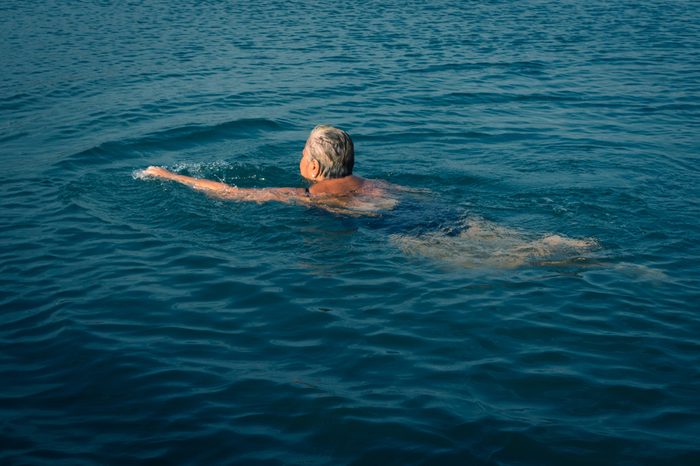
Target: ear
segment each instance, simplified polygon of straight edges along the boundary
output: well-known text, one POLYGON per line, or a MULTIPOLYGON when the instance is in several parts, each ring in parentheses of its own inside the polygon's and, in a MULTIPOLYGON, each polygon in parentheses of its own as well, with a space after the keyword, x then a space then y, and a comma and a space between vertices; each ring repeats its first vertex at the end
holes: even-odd
POLYGON ((315 159, 311 159, 310 166, 310 170, 311 174, 314 179, 318 177, 320 173, 320 166, 319 162, 315 159))

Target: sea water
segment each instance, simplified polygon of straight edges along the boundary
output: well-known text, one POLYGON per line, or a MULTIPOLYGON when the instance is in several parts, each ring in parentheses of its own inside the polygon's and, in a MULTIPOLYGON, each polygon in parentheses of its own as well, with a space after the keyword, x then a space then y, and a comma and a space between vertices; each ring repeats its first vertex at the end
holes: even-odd
POLYGON ((692 1, 572 1, 164 2, 5 2, 0 3, 0 349, 0 464, 122 464, 697 464, 700 459, 700 192, 700 3, 692 1), (150 164, 243 187, 304 186, 297 169, 306 135, 319 122, 348 130, 356 144, 356 173, 410 188, 404 203, 378 217, 347 216, 305 206, 224 202, 172 183, 133 176, 150 164), (494 261, 490 258, 553 236, 596 244, 551 260, 494 261))

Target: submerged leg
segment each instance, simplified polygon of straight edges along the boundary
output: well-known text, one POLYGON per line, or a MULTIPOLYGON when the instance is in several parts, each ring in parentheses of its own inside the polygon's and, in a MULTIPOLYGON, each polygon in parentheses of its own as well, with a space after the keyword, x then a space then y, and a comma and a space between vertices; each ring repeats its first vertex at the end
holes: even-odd
POLYGON ((392 235, 391 239, 404 253, 432 258, 465 267, 481 267, 514 268, 528 263, 551 264, 564 264, 580 259, 581 254, 591 250, 598 244, 593 240, 575 239, 559 235, 550 235, 534 240, 526 238, 522 233, 478 218, 468 218, 464 223, 464 228, 459 235, 450 235, 440 231, 434 231, 415 236, 407 235, 392 235))

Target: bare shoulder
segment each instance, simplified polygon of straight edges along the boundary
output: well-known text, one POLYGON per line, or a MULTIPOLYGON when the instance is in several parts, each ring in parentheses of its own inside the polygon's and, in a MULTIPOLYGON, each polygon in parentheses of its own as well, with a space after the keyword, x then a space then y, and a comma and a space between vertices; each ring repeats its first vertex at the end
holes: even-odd
POLYGON ((312 203, 318 207, 339 214, 355 216, 375 216, 380 215, 382 211, 388 211, 393 209, 398 203, 398 197, 392 192, 391 184, 381 180, 364 179, 357 177, 351 188, 341 193, 324 193, 312 196, 312 203))

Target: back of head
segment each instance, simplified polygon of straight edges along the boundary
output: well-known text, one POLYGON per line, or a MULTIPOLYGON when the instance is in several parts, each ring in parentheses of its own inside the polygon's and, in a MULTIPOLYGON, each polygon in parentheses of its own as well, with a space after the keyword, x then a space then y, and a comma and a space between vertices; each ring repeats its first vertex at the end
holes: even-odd
POLYGON ((306 148, 308 148, 310 155, 313 159, 317 160, 320 166, 320 173, 326 178, 339 178, 351 175, 354 164, 354 146, 351 138, 345 131, 328 125, 318 125, 312 130, 306 143, 306 148))

